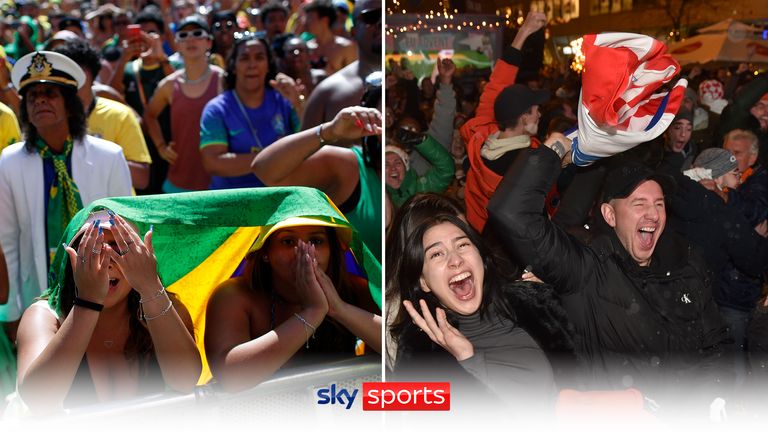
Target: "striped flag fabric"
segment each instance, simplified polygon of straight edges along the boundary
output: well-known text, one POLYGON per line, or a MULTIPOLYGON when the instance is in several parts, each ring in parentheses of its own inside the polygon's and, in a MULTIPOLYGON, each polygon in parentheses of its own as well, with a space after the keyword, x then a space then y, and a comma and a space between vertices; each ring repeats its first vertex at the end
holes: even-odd
POLYGON ((573 163, 579 166, 587 166, 598 160, 627 150, 641 143, 652 140, 664 132, 672 122, 683 100, 687 80, 681 79, 668 91, 662 90, 680 71, 680 66, 668 52, 666 45, 648 36, 629 33, 605 33, 584 36, 582 47, 585 57, 584 69, 578 114, 578 128, 566 134, 573 141, 572 154, 573 163))
MULTIPOLYGON (((365 278, 374 301, 381 309, 381 265, 363 243, 356 231, 328 197, 318 189, 303 187, 265 187, 259 188, 207 191, 172 194, 99 199, 78 212, 68 226, 62 241, 68 244, 92 211, 110 209, 135 225, 142 237, 153 224, 153 242, 160 278, 167 290, 177 295, 188 309, 194 322, 196 342, 203 358, 203 371, 199 383, 206 383, 211 377, 204 351, 205 310, 207 302, 215 287, 236 274, 248 250, 261 231, 289 218, 300 217, 318 219, 334 226, 351 229, 352 235, 346 265, 347 270, 352 276, 365 278)), ((54 310, 60 311, 57 292, 62 283, 68 257, 60 246, 55 255, 49 274, 49 302, 54 310)))

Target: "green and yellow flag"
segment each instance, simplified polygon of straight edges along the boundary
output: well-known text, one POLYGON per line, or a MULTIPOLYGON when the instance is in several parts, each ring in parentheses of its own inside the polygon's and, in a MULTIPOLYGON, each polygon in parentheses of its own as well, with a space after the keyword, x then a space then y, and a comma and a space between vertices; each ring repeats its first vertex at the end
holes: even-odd
MULTIPOLYGON (((371 295, 376 304, 381 308, 381 265, 362 242, 353 227, 325 194, 317 189, 302 187, 274 187, 113 198, 97 200, 76 214, 68 226, 61 242, 68 244, 84 223, 91 212, 104 209, 112 210, 137 226, 141 236, 153 225, 153 244, 158 263, 158 274, 167 290, 176 294, 189 310, 195 325, 195 339, 203 358, 203 372, 199 383, 207 382, 211 377, 204 351, 203 339, 205 324, 205 311, 208 299, 214 288, 233 275, 260 232, 288 218, 305 217, 321 220, 334 226, 351 229, 353 234, 350 251, 359 269, 347 269, 351 272, 367 278, 371 295)), ((63 248, 59 246, 49 271, 49 304, 60 313, 59 292, 62 285, 68 257, 63 248)))

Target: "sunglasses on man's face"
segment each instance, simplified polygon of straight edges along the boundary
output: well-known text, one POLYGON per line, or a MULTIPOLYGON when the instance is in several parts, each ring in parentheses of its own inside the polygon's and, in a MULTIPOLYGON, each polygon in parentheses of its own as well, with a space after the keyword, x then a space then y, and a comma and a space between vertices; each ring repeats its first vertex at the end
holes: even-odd
POLYGON ((379 9, 374 9, 365 11, 360 13, 358 17, 363 23, 369 26, 374 25, 381 22, 381 14, 382 8, 377 8, 379 9))
POLYGON ((209 36, 207 32, 201 29, 195 29, 197 30, 185 31, 179 31, 176 35, 177 40, 185 40, 190 38, 193 39, 203 39, 209 36))

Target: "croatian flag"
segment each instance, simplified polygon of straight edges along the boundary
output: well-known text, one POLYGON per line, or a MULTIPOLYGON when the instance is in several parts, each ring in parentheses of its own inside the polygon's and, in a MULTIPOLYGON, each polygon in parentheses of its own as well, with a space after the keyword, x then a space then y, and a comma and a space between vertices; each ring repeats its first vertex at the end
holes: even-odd
POLYGON ((672 122, 683 100, 687 81, 681 78, 670 91, 655 92, 662 86, 670 82, 680 71, 680 66, 667 52, 666 45, 648 36, 628 33, 606 33, 584 36, 582 47, 585 55, 585 61, 578 113, 578 129, 568 132, 567 137, 573 140, 572 159, 577 166, 587 166, 598 160, 627 150, 641 143, 649 141, 663 133, 672 122))

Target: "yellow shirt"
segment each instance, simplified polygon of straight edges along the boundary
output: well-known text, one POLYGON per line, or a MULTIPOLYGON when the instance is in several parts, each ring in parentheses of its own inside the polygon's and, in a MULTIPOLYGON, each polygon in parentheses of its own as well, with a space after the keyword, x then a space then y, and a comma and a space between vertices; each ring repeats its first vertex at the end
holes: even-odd
POLYGON ((13 111, 9 107, 2 103, 0 103, 0 151, 9 145, 21 141, 21 131, 16 117, 13 111))
POLYGON ((122 147, 126 160, 134 162, 151 164, 152 160, 138 121, 133 112, 128 106, 106 98, 98 97, 94 108, 88 118, 88 134, 113 142, 122 147))

